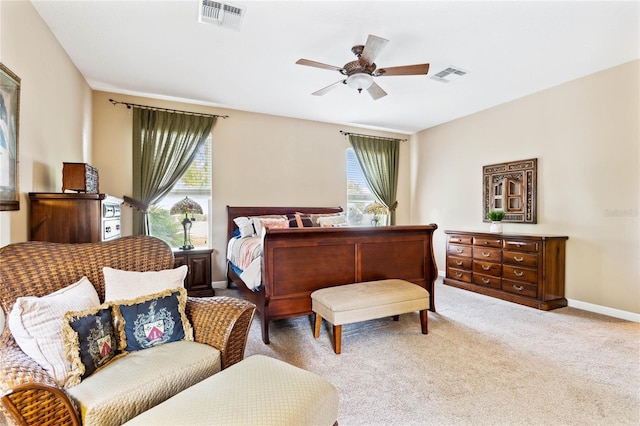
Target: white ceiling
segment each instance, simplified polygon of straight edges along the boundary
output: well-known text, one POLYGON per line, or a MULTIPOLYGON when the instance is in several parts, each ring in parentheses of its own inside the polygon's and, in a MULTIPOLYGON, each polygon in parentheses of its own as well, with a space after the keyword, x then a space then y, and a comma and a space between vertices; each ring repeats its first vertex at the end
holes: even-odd
POLYGON ((198 22, 199 1, 32 1, 36 8, 93 89, 355 126, 410 134, 640 57, 639 1, 567 2, 516 1, 512 2, 484 1, 461 2, 457 1, 259 1, 231 0, 227 3, 245 8, 245 18, 240 31, 198 22), (343 85, 323 96, 311 96, 312 92, 343 79, 338 72, 294 64, 300 57, 340 67, 355 59, 350 47, 365 43, 368 33, 390 40, 376 60, 379 68, 430 62, 429 76, 377 76, 375 80, 389 95, 376 101, 343 85), (443 83, 427 78, 451 65, 470 72, 455 82, 443 83))

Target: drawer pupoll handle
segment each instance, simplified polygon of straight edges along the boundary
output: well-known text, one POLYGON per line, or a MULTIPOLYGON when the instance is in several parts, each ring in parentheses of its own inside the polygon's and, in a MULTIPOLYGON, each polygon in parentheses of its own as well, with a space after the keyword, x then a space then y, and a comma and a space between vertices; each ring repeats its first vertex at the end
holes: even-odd
POLYGON ((488 241, 484 241, 484 245, 488 245, 490 243, 488 241))
POLYGON ((491 266, 487 265, 482 265, 482 269, 486 271, 489 271, 491 268, 491 266))
POLYGON ((462 266, 463 264, 463 262, 461 261, 455 261, 455 264, 458 266, 462 266))
POLYGON ((519 286, 513 285, 513 288, 517 290, 517 291, 521 291, 525 289, 524 288, 523 286, 519 286))
POLYGON ((524 257, 520 257, 514 256, 514 260, 518 262, 522 262, 524 259, 524 257))
POLYGON ((458 253, 462 253, 463 251, 463 249, 457 248, 456 249, 457 254, 458 253))
POLYGON ((482 278, 482 282, 485 284, 489 284, 491 280, 490 279, 482 278))
POLYGON ((489 252, 482 252, 481 254, 483 255, 481 256, 488 257, 492 254, 489 252))
POLYGON ((455 274, 457 278, 461 278, 463 275, 462 273, 458 272, 455 274))
POLYGON ((521 277, 524 275, 524 272, 515 270, 513 271, 516 276, 521 277))

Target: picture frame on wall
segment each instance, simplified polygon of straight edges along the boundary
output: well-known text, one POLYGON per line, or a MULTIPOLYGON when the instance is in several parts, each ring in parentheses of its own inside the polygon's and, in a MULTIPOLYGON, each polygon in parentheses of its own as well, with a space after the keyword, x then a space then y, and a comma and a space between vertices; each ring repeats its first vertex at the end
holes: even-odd
POLYGON ((537 158, 487 165, 483 167, 483 222, 489 222, 488 213, 495 210, 502 211, 506 214, 502 222, 537 224, 537 158))
POLYGON ((0 62, 0 211, 20 210, 20 204, 18 178, 18 151, 20 95, 21 79, 4 65, 0 62))

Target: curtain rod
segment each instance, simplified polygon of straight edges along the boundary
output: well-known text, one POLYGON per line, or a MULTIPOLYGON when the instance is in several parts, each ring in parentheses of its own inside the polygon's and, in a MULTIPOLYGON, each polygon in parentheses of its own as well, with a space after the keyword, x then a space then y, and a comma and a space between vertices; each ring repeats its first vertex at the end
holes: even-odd
POLYGON ((382 139, 386 140, 395 141, 405 142, 408 140, 406 139, 391 138, 385 137, 377 136, 362 134, 347 132, 340 130, 339 132, 345 136, 352 135, 357 136, 361 136, 378 139, 382 139))
POLYGON ((195 112, 180 110, 166 108, 156 107, 145 105, 131 103, 118 101, 109 98, 109 102, 113 104, 114 106, 120 104, 125 105, 129 110, 133 107, 138 107, 144 109, 159 111, 163 111, 179 113, 190 115, 210 117, 217 117, 225 119, 229 117, 228 115, 222 115, 210 114, 195 112))

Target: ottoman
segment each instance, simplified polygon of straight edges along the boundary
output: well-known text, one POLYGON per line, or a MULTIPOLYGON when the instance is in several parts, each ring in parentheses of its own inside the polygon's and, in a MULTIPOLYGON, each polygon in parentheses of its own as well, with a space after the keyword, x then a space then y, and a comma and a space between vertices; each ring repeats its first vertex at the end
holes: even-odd
POLYGON ((424 288, 416 284, 400 279, 383 280, 357 283, 331 287, 317 290, 311 293, 312 303, 312 309, 315 314, 314 337, 319 337, 323 317, 333 325, 333 346, 336 354, 341 354, 341 339, 342 325, 357 322, 391 316, 397 321, 400 314, 416 311, 420 311, 421 330, 423 334, 428 334, 428 320, 427 311, 429 307, 429 292, 424 288))
POLYGON ((337 390, 332 384, 316 374, 291 365, 279 360, 261 355, 253 355, 179 393, 171 398, 130 420, 125 425, 236 425, 259 426, 308 425, 329 426, 337 424, 338 408, 339 403, 337 390))

